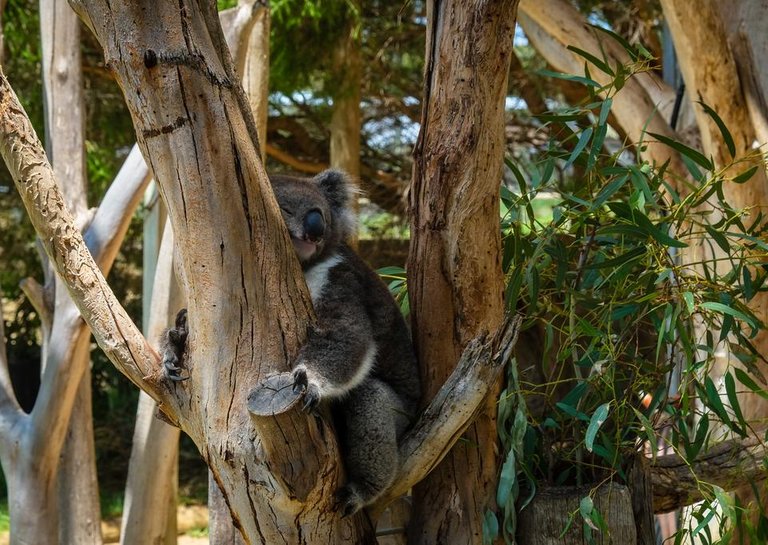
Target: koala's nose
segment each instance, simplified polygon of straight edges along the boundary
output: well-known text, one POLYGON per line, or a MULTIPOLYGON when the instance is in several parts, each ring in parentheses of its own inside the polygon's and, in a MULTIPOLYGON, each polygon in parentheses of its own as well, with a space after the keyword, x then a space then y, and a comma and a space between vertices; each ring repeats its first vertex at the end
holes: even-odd
POLYGON ((325 225, 323 217, 319 210, 313 209, 308 212, 304 218, 303 223, 304 232, 307 238, 312 241, 315 242, 319 241, 323 236, 325 231, 325 225))

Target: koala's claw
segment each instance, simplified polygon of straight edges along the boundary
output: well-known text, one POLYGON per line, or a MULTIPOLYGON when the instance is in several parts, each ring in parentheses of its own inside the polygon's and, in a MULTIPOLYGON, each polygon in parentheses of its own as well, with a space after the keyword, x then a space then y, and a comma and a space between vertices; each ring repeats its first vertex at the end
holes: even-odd
POLYGON ((309 384, 305 390, 304 394, 304 398, 303 411, 310 413, 314 413, 319 405, 321 398, 319 391, 315 385, 309 384))
POLYGON ((187 324, 187 309, 182 309, 176 316, 174 327, 166 330, 161 341, 161 352, 163 368, 166 377, 171 381, 178 382, 188 380, 190 376, 182 376, 183 367, 181 365, 185 350, 188 333, 187 324))
POLYGON ((342 518, 352 516, 364 507, 362 500, 359 495, 350 485, 346 485, 338 490, 336 493, 336 507, 342 514, 342 518))
POLYGON ((306 370, 303 366, 294 370, 293 375, 294 382, 293 391, 296 395, 303 393, 304 397, 302 408, 303 412, 314 413, 319 405, 321 398, 319 390, 316 385, 309 382, 306 370))
POLYGON ((294 379, 293 391, 296 395, 306 391, 308 387, 308 380, 306 370, 305 368, 296 368, 293 373, 293 381, 294 379))
POLYGON ((182 376, 181 373, 183 369, 181 366, 177 365, 172 361, 163 359, 163 365, 166 377, 170 380, 176 382, 181 382, 189 379, 189 376, 182 376))

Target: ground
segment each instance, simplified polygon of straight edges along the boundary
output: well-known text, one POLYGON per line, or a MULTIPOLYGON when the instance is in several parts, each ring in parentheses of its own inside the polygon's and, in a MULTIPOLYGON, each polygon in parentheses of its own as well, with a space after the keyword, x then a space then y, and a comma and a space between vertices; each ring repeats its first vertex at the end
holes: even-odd
MULTIPOLYGON (((178 530, 184 534, 178 536, 178 545, 209 545, 209 540, 207 535, 203 536, 198 535, 207 528, 208 516, 207 507, 192 505, 190 506, 180 506, 178 510, 177 520, 178 530)), ((104 543, 117 543, 119 540, 120 518, 114 518, 102 522, 102 534, 104 538, 104 543)), ((9 534, 6 532, 0 534, 0 545, 9 545, 9 534)))

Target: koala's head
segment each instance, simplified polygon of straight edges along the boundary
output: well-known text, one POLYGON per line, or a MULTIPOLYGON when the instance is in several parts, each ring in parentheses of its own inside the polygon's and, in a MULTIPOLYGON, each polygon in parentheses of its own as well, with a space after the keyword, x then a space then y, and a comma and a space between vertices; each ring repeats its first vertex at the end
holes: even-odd
POLYGON ((356 220, 349 204, 353 187, 344 173, 336 170, 327 170, 310 179, 305 179, 286 176, 271 176, 270 180, 279 206, 301 264, 305 267, 320 260, 331 252, 337 245, 351 236, 354 231, 356 220))

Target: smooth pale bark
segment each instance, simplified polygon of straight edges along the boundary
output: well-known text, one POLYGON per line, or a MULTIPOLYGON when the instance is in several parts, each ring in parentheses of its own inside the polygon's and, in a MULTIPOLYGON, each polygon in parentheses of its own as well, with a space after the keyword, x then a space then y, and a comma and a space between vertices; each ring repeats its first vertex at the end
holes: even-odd
POLYGON ((269 57, 270 13, 268 0, 239 0, 239 5, 252 5, 255 21, 252 29, 248 36, 247 48, 244 55, 232 54, 238 64, 242 56, 242 67, 239 71, 245 92, 250 104, 256 124, 262 162, 267 158, 265 148, 266 142, 268 110, 269 57))
MULTIPOLYGON (((178 445, 180 430, 156 418, 157 405, 146 393, 141 392, 138 406, 121 523, 120 543, 124 545, 138 545, 146 543, 170 545, 176 543, 176 498, 178 487, 178 445)), ((181 305, 178 289, 173 290, 173 235, 169 226, 155 187, 148 188, 149 199, 144 232, 144 274, 153 280, 145 280, 143 295, 145 333, 148 339, 158 339, 164 328, 170 324, 181 305)))
POLYGON ((268 0, 238 0, 238 6, 221 12, 220 17, 226 40, 251 108, 256 125, 262 162, 267 158, 265 150, 268 110, 269 56, 270 14, 268 0))
MULTIPOLYGON (((79 225, 85 225, 90 219, 87 207, 87 183, 85 169, 84 108, 80 47, 80 22, 65 0, 40 0, 40 13, 44 100, 47 153, 57 178, 62 181, 62 188, 67 204, 79 225)), ((101 543, 99 491, 97 482, 93 430, 89 339, 91 333, 82 326, 71 340, 77 347, 70 356, 78 360, 68 365, 84 370, 71 416, 62 413, 61 418, 69 418, 69 427, 61 456, 57 479, 59 501, 57 510, 60 514, 59 542, 97 545, 101 543)), ((57 315, 64 306, 75 308, 64 287, 55 275, 47 274, 48 280, 53 284, 45 287, 55 293, 56 305, 48 311, 53 315, 53 331, 58 327, 57 315)), ((54 357, 44 362, 44 367, 62 365, 54 357)), ((51 356, 61 352, 46 349, 44 353, 51 356)), ((50 340, 44 337, 43 344, 50 340)))
MULTIPOLYGON (((602 59, 605 53, 613 67, 617 62, 626 63, 630 59, 618 43, 589 28, 586 20, 573 5, 565 0, 520 0, 519 23, 534 47, 557 71, 583 76, 585 60, 566 47, 573 45, 602 59)), ((644 153, 650 161, 659 165, 669 160, 670 164, 668 170, 682 177, 686 176, 687 171, 678 154, 666 145, 656 142, 645 133, 651 132, 672 138, 677 138, 667 122, 674 100, 674 93, 663 81, 646 71, 628 79, 621 91, 614 98, 612 111, 631 144, 646 143, 647 147, 644 153)), ((606 85, 612 78, 590 65, 590 76, 601 85, 606 85)))
MULTIPOLYGON (((414 170, 411 194, 411 249, 408 264, 412 323, 426 400, 431 400, 454 368, 464 347, 478 332, 495 330, 503 316, 503 284, 498 223, 499 191, 504 151, 504 109, 517 6, 516 0, 496 2, 428 2, 425 82, 420 134, 414 152, 414 170)), ((408 543, 474 544, 482 542, 482 519, 487 509, 494 509, 498 461, 495 421, 496 388, 491 388, 476 418, 462 439, 424 481, 414 488, 414 509, 408 543)))

